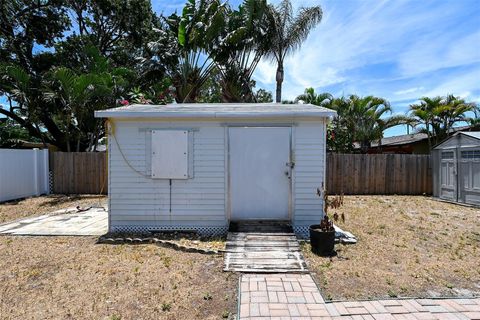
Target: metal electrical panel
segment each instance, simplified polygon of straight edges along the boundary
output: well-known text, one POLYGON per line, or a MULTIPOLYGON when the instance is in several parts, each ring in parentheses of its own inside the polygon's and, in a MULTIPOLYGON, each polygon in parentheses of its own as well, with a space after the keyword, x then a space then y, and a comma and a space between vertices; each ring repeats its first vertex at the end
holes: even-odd
POLYGON ((188 154, 189 150, 188 145, 189 138, 188 131, 180 130, 152 130, 152 137, 151 174, 153 179, 188 179, 188 166, 189 168, 188 154))

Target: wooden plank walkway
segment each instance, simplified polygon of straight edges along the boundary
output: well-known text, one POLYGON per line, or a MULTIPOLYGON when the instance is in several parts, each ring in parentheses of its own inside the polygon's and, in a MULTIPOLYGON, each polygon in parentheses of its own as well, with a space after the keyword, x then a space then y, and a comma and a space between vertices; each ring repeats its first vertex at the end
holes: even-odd
POLYGON ((262 232, 257 230, 250 232, 229 232, 227 238, 224 271, 233 271, 251 273, 308 273, 307 267, 294 232, 275 232, 272 228, 269 232, 262 232))

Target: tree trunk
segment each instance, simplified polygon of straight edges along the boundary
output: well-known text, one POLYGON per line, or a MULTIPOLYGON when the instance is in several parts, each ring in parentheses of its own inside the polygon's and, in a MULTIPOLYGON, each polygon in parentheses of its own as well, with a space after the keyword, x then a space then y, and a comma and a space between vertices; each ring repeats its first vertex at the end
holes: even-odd
POLYGON ((371 145, 371 144, 370 140, 365 140, 361 141, 361 143, 360 150, 362 154, 367 154, 369 149, 370 149, 371 145))
POLYGON ((278 63, 276 75, 276 101, 277 103, 281 103, 282 97, 281 98, 282 92, 282 85, 284 77, 283 61, 279 61, 278 63))

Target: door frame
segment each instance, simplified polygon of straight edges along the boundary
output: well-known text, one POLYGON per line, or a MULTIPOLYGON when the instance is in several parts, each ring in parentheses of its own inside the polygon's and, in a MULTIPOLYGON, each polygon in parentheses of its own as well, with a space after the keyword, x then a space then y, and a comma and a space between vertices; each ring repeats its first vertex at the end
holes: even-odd
MULTIPOLYGON (((230 155, 230 128, 284 128, 289 129, 289 157, 288 162, 294 164, 293 143, 293 124, 277 124, 274 123, 270 124, 225 124, 225 136, 226 146, 225 151, 227 160, 225 164, 226 188, 226 217, 228 222, 230 222, 232 217, 231 202, 232 197, 231 192, 231 180, 230 167, 231 169, 230 160, 231 162, 230 155)), ((288 184, 288 220, 293 222, 293 188, 294 172, 294 168, 290 168, 290 176, 288 184)))
MULTIPOLYGON (((464 176, 463 168, 462 164, 465 163, 469 164, 471 169, 474 163, 479 162, 479 160, 467 158, 469 159, 463 161, 462 154, 463 151, 475 151, 480 149, 477 147, 468 147, 457 147, 457 202, 468 204, 466 200, 466 193, 468 192, 472 193, 479 192, 480 189, 475 189, 472 184, 472 189, 468 190, 465 189, 464 176)), ((471 173, 473 174, 473 171, 469 171, 469 179, 472 178, 471 173)))
POLYGON ((459 163, 458 158, 458 147, 453 148, 445 149, 440 150, 440 159, 439 163, 440 171, 439 183, 440 187, 439 193, 439 197, 445 200, 449 200, 451 201, 458 202, 459 172, 458 173, 459 168, 458 163, 459 163), (447 176, 448 174, 448 165, 449 163, 453 164, 453 174, 454 178, 453 185, 453 199, 442 198, 442 189, 449 189, 443 187, 444 185, 442 179, 442 166, 443 162, 447 164, 447 176), (442 159, 442 154, 447 152, 452 152, 454 158, 450 159, 442 159))

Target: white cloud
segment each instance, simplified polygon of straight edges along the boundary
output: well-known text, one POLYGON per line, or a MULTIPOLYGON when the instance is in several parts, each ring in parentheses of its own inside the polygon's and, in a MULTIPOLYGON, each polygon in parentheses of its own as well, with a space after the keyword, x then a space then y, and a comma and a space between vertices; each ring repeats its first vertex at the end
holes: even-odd
MULTIPOLYGON (((474 83, 472 75, 462 75, 439 84, 443 77, 426 81, 420 78, 446 68, 466 66, 480 62, 480 51, 477 46, 480 41, 480 31, 478 27, 472 30, 472 26, 462 26, 471 19, 463 16, 475 10, 475 1, 466 1, 461 4, 454 1, 439 2, 423 1, 366 1, 344 0, 340 1, 328 0, 321 3, 324 14, 323 20, 304 43, 299 51, 286 59, 285 66, 284 98, 291 99, 310 86, 322 91, 322 87, 330 86, 329 90, 353 90, 362 95, 383 93, 404 98, 415 97, 434 91, 445 90, 449 92, 457 90, 463 92, 479 89, 480 81, 474 83), (394 87, 388 85, 400 79, 409 83, 407 87, 396 82, 394 87)), ((255 76, 266 86, 272 88, 275 78, 274 66, 269 67, 261 66, 255 76)), ((318 1, 294 1, 296 6, 318 4, 318 1)))
POLYGON ((413 88, 412 88, 396 91, 393 93, 396 95, 403 95, 413 93, 424 89, 424 87, 415 87, 413 88))
POLYGON ((441 82, 430 90, 424 93, 425 96, 433 96, 451 94, 458 95, 465 98, 471 98, 471 93, 475 90, 480 89, 480 65, 470 71, 464 73, 459 77, 451 77, 441 82))
POLYGON ((479 48, 480 38, 480 31, 475 33, 466 35, 442 35, 441 39, 443 38, 447 41, 438 41, 439 36, 434 32, 425 35, 420 38, 399 57, 399 65, 403 76, 414 76, 423 73, 451 67, 462 66, 480 62, 480 52, 479 48), (437 39, 437 41, 433 41, 430 39, 437 39))
POLYGON ((255 79, 265 84, 271 84, 275 83, 276 79, 276 63, 273 62, 269 60, 261 60, 257 66, 255 73, 255 79))
MULTIPOLYGON (((478 22, 480 7, 477 0, 449 1, 419 0, 291 0, 295 8, 321 4, 324 14, 321 25, 314 29, 299 51, 288 57, 285 62, 285 80, 283 86, 283 99, 293 99, 307 87, 313 87, 320 92, 328 90, 334 94, 343 94, 356 93, 360 95, 380 95, 400 104, 427 95, 464 94, 469 93, 471 99, 480 97, 480 26, 478 22)), ((275 81, 276 63, 269 61, 260 61, 254 76, 259 86, 275 92, 275 81)), ((153 1, 153 6, 157 12, 169 12, 183 7, 184 1, 179 0, 153 1)), ((239 4, 240 0, 229 0, 234 8, 239 4)), ((280 0, 269 0, 271 4, 280 0)))

